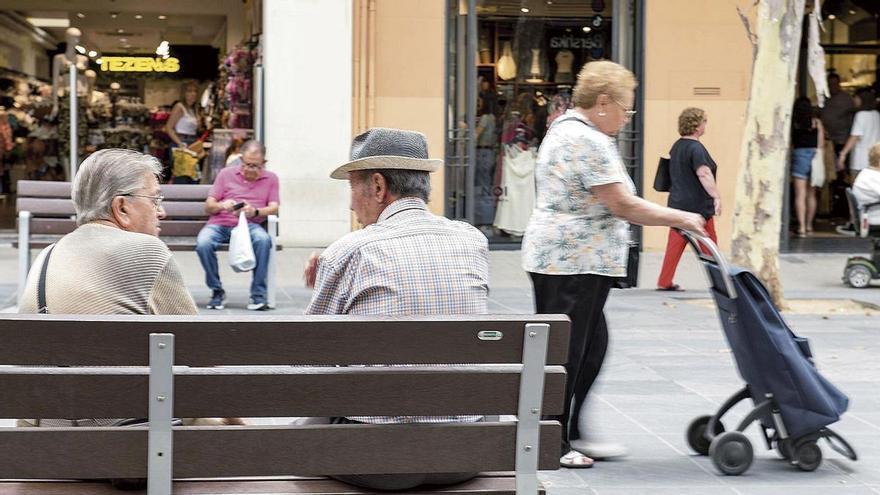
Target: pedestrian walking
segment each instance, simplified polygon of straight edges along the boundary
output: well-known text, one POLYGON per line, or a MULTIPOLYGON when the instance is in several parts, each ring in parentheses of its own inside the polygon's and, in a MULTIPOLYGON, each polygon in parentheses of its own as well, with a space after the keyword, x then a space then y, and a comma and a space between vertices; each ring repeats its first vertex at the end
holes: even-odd
POLYGON ((596 446, 583 441, 577 420, 580 409, 602 366, 608 342, 608 334, 603 311, 610 289, 616 280, 625 276, 630 237, 629 223, 672 226, 692 230, 705 235, 704 220, 700 215, 659 206, 639 198, 618 151, 614 137, 632 117, 636 79, 629 70, 608 60, 587 63, 580 72, 573 96, 574 107, 554 121, 539 149, 536 168, 537 202, 523 239, 523 266, 532 279, 537 314, 566 314, 572 320, 564 413, 559 419, 562 424, 562 466, 573 468, 592 467, 592 456, 599 457, 609 452, 598 452, 596 446))

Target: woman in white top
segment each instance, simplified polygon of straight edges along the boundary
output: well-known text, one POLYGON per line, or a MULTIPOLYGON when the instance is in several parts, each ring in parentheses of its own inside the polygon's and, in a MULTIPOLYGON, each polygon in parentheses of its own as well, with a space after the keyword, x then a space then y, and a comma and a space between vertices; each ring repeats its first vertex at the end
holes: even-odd
MULTIPOLYGON (((860 171, 854 182, 852 187, 853 193, 859 205, 864 206, 880 202, 880 142, 870 148, 869 153, 869 163, 868 167, 860 171)), ((868 213, 868 220, 871 225, 880 225, 880 209, 872 208, 868 213)))
POLYGON ((859 110, 855 115, 849 137, 838 158, 837 169, 841 171, 845 170, 847 154, 852 153, 849 165, 853 175, 868 167, 868 156, 870 148, 876 143, 880 141, 880 113, 876 109, 876 95, 870 88, 864 88, 858 91, 854 99, 855 105, 859 110))
MULTIPOLYGON (((182 87, 181 100, 175 103, 165 127, 165 132, 171 139, 176 147, 193 149, 192 145, 196 141, 199 128, 200 116, 197 104, 198 96, 198 85, 194 82, 187 82, 182 87)), ((196 177, 189 177, 185 175, 178 175, 179 171, 175 173, 174 183, 197 183, 196 177)))

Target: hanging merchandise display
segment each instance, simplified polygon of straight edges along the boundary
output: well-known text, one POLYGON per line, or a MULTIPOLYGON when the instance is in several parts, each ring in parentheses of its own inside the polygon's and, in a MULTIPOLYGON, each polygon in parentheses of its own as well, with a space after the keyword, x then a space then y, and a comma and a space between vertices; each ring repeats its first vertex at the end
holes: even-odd
POLYGON ((557 66, 556 72, 554 78, 554 82, 559 83, 565 83, 570 84, 574 82, 575 78, 572 71, 572 67, 574 60, 574 55, 572 51, 567 49, 563 49, 558 52, 555 59, 557 66))
POLYGON ((497 74, 499 79, 506 80, 510 80, 516 77, 517 70, 516 63, 514 59, 511 45, 511 41, 505 41, 503 47, 503 52, 497 63, 497 74))
POLYGON ((502 194, 499 200, 494 225, 499 229, 511 235, 522 236, 527 226, 535 204, 535 177, 534 173, 537 157, 537 147, 520 148, 520 145, 503 145, 503 166, 501 188, 502 194))
POLYGON ((229 113, 228 128, 252 128, 253 123, 252 116, 252 81, 254 57, 253 49, 246 47, 237 47, 226 58, 224 64, 228 75, 225 87, 225 92, 229 113))

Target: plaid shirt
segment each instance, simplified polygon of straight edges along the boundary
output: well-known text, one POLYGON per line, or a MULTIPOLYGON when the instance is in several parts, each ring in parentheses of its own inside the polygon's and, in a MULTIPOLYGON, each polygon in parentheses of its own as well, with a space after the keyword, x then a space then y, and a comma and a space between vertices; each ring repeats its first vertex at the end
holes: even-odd
MULTIPOLYGON (((320 257, 314 294, 305 314, 404 315, 459 314, 485 314, 487 309, 489 270, 487 238, 473 226, 430 214, 424 201, 416 198, 402 198, 387 206, 376 223, 347 235, 327 248, 320 257)), ((357 421, 372 423, 420 423, 471 422, 479 420, 481 416, 438 416, 422 417, 397 416, 393 417, 352 417, 357 421)))

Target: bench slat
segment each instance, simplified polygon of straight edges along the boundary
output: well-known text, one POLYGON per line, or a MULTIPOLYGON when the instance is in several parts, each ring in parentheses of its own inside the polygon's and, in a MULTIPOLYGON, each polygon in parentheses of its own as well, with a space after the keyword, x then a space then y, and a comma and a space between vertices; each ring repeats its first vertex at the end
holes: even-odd
POLYGON ((64 235, 71 232, 77 228, 76 222, 68 218, 31 218, 30 223, 30 237, 33 241, 38 235, 64 235))
MULTIPOLYGON (((280 480, 191 480, 175 481, 173 485, 173 494, 178 495, 355 495, 375 493, 327 478, 295 478, 280 480)), ((108 483, 84 482, 0 482, 0 495, 142 495, 145 491, 131 491, 121 492, 115 489, 108 483)), ((419 489, 417 493, 459 495, 515 495, 515 478, 511 472, 503 476, 482 475, 463 483, 450 486, 435 486, 419 489)), ((544 495, 545 490, 539 486, 539 495, 544 495)))
POLYGON ((16 188, 17 197, 60 198, 71 198, 71 182, 18 180, 16 188))
MULTIPOLYGON (((517 414, 521 366, 374 368, 353 367, 343 368, 267 368, 259 370, 259 374, 243 374, 246 370, 225 368, 193 369, 175 377, 175 393, 174 414, 179 417, 305 417, 393 415, 517 414)), ((30 369, 0 369, 0 418, 81 418, 96 417, 141 418, 148 416, 148 368, 121 370, 117 368, 84 371, 73 375, 70 368, 30 369)), ((565 383, 565 368, 555 366, 546 368, 543 410, 545 414, 561 414, 565 383)))
POLYGON ((35 216, 68 216, 75 215, 75 210, 73 202, 68 195, 67 199, 59 198, 40 198, 24 197, 18 196, 16 202, 16 212, 29 211, 35 216))
POLYGON ((212 186, 210 185, 197 185, 174 184, 172 185, 164 184, 160 186, 161 190, 161 194, 165 197, 166 201, 195 201, 204 203, 212 186))
MULTIPOLYGON (((507 471, 515 468, 516 423, 477 423, 473 424, 415 425, 334 425, 291 427, 176 427, 174 435, 174 477, 264 476, 434 472, 507 471)), ((145 428, 10 428, 0 432, 0 478, 54 478, 95 479, 115 477, 144 477, 146 473, 147 432, 145 428)), ((542 421, 540 433, 539 469, 559 469, 561 427, 557 421, 542 421)))
POLYGON ((565 364, 568 355, 569 321, 565 315, 444 315, 379 319, 375 317, 263 315, 231 318, 224 316, 43 315, 40 319, 32 315, 2 314, 0 320, 0 364, 34 365, 147 366, 149 333, 175 333, 175 364, 192 366, 235 365, 348 365, 355 364, 520 363, 522 358, 524 324, 528 322, 550 324, 547 364, 565 364), (501 341, 478 340, 478 332, 486 330, 503 332, 501 341))

